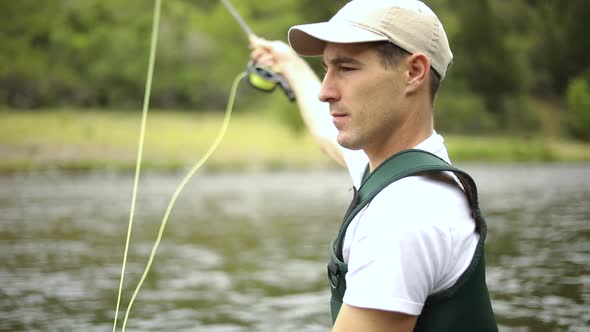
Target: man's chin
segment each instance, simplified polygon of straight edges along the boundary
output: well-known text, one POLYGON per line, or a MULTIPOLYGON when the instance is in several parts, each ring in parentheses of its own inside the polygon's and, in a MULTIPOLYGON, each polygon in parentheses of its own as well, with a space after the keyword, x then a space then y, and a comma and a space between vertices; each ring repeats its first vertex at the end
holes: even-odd
POLYGON ((350 139, 346 139, 346 137, 343 137, 339 134, 337 138, 337 140, 338 144, 344 148, 351 150, 359 150, 363 148, 357 144, 354 144, 350 139))

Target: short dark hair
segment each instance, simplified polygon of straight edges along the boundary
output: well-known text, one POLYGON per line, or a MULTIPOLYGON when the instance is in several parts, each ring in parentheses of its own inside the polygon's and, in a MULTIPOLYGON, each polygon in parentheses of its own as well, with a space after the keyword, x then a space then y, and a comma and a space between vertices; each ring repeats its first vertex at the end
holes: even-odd
MULTIPOLYGON (((383 66, 388 68, 396 66, 401 62, 401 60, 410 55, 411 53, 388 41, 382 41, 373 43, 376 50, 381 57, 382 62, 383 66)), ((434 104, 434 100, 437 93, 440 87, 441 83, 441 78, 439 74, 430 66, 430 80, 429 84, 430 92, 431 104, 434 104)))

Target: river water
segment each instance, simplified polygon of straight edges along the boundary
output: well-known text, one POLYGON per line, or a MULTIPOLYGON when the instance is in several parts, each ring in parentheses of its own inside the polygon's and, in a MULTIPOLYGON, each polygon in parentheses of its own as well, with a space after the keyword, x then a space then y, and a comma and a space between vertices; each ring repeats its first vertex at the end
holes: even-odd
MULTIPOLYGON (((236 174, 197 174, 181 194, 172 212, 152 269, 131 311, 127 331, 329 331, 330 322, 325 268, 328 242, 334 236, 351 194, 347 174, 337 171, 309 171, 236 174)), ((0 175, 0 331, 112 331, 112 327, 129 214, 133 175, 103 172, 69 174, 48 172, 0 175)), ((478 181, 482 209, 487 216, 489 231, 487 244, 488 282, 501 331, 590 331, 590 165, 487 165, 467 164, 462 166, 478 181)), ((168 202, 184 173, 144 173, 141 179, 124 286, 121 318, 145 266, 168 202)))

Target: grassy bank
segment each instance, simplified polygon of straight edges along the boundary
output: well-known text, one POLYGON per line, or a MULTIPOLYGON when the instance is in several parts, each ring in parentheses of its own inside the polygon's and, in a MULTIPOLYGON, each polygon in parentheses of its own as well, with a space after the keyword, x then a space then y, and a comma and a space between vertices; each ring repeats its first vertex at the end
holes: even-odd
MULTIPOLYGON (((11 111, 0 111, 0 171, 18 171, 50 169, 116 169, 129 170, 134 168, 136 155, 141 116, 140 112, 69 111, 15 112, 11 111)), ((323 156, 308 134, 295 134, 274 120, 259 114, 237 113, 232 118, 229 129, 220 147, 205 167, 207 171, 222 170, 301 168, 317 167, 334 167, 333 163, 323 156)), ((221 125, 222 113, 199 114, 167 111, 152 111, 148 117, 144 150, 144 167, 151 169, 177 169, 190 167, 207 151, 221 125)), ((445 135, 449 149, 454 161, 505 162, 565 162, 590 161, 590 145, 543 138, 479 137, 449 136, 445 135)))

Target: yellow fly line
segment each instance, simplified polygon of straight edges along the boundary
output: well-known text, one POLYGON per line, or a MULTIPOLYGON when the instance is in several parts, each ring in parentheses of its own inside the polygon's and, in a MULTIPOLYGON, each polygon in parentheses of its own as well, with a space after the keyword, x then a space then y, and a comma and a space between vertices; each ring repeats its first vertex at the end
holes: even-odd
MULTIPOLYGON (((133 223, 136 200, 138 189, 138 181, 141 168, 141 163, 144 145, 145 131, 148 110, 155 57, 159 26, 161 0, 155 0, 155 5, 152 30, 148 72, 145 91, 139 140, 132 197, 128 227, 123 259, 114 320, 113 325, 113 332, 116 331, 117 323, 128 253, 131 232, 133 223)), ((240 73, 234 80, 231 89, 222 125, 214 141, 208 150, 191 169, 184 178, 179 185, 171 198, 163 218, 154 244, 143 274, 140 279, 131 298, 127 307, 122 325, 121 331, 124 332, 126 327, 131 309, 136 298, 148 274, 160 242, 169 216, 173 206, 177 198, 184 187, 190 179, 202 166, 219 146, 227 130, 239 84, 246 75, 246 73, 240 73)))

